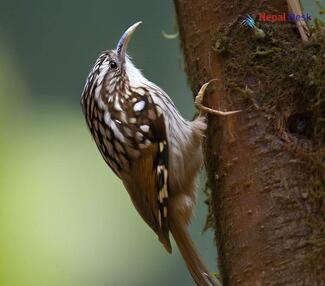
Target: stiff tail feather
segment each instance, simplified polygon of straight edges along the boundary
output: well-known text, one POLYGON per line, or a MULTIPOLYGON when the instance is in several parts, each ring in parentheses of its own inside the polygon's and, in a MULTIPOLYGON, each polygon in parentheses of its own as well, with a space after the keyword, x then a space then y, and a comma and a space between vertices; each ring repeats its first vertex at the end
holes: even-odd
POLYGON ((170 228, 171 232, 182 255, 191 274, 191 275, 198 286, 221 286, 221 283, 215 278, 210 275, 208 269, 203 262, 196 249, 193 242, 190 237, 187 228, 173 219, 170 223, 170 228))

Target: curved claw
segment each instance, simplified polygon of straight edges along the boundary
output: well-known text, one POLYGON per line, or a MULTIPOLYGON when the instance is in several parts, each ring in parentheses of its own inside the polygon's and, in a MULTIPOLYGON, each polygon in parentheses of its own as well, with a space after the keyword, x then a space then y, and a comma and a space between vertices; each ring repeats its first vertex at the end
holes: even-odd
POLYGON ((227 111, 221 111, 217 110, 207 107, 202 104, 204 95, 205 95, 205 91, 209 84, 214 81, 219 80, 217 79, 213 79, 208 82, 204 83, 201 87, 196 97, 195 98, 195 104, 196 106, 200 111, 199 117, 200 116, 204 115, 204 113, 208 113, 218 115, 225 116, 235 114, 240 112, 243 110, 227 111))

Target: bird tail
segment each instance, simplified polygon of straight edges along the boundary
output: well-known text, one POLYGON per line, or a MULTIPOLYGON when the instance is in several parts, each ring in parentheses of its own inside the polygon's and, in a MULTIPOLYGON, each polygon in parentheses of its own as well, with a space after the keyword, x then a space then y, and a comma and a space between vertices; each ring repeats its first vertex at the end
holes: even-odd
POLYGON ((170 221, 170 229, 172 234, 190 272, 193 278, 197 285, 202 286, 221 286, 220 282, 210 275, 208 270, 201 258, 191 239, 186 226, 182 225, 181 223, 174 219, 174 220, 170 221))

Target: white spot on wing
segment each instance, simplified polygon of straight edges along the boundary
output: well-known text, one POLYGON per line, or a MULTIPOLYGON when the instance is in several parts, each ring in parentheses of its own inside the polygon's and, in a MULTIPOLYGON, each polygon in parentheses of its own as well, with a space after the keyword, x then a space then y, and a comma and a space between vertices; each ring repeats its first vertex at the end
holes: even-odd
POLYGON ((165 143, 161 142, 159 143, 160 151, 161 153, 164 149, 164 144, 165 143))
POLYGON ((135 112, 142 111, 144 109, 145 105, 145 101, 141 101, 137 102, 135 105, 134 103, 133 109, 135 112))
POLYGON ((149 130, 149 125, 141 125, 140 128, 143 132, 148 132, 149 130))

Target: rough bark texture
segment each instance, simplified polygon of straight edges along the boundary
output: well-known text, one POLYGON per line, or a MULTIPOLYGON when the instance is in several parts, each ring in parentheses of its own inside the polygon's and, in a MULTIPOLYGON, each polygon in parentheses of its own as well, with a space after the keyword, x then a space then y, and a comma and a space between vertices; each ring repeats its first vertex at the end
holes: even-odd
MULTIPOLYGON (((215 78, 220 79, 211 85, 205 99, 206 106, 225 111, 241 109, 242 113, 225 117, 208 116, 208 128, 205 146, 206 165, 210 187, 212 191, 212 203, 219 260, 219 267, 224 285, 325 285, 324 232, 324 188, 324 164, 315 162, 320 155, 319 149, 306 127, 298 132, 295 127, 300 126, 301 116, 305 122, 310 117, 303 95, 303 87, 296 88, 299 78, 291 81, 292 74, 284 75, 275 88, 268 89, 283 73, 291 72, 279 64, 279 68, 270 79, 262 76, 268 68, 268 61, 260 62, 261 76, 254 74, 253 81, 258 77, 258 83, 247 89, 246 78, 251 75, 248 71, 236 69, 236 62, 245 62, 251 46, 244 43, 254 41, 252 31, 239 26, 243 16, 259 11, 267 11, 271 14, 280 14, 287 11, 286 1, 175 0, 182 49, 184 54, 186 71, 194 95, 203 83, 215 78), (223 40, 228 37, 241 39, 244 44, 238 46, 239 50, 223 53, 227 47, 223 40), (229 83, 228 76, 236 79, 236 71, 239 77, 235 87, 229 83), (263 93, 269 96, 267 100, 258 96, 263 93), (281 98, 281 92, 289 95, 281 98), (289 81, 288 86, 280 87, 289 81)), ((292 26, 277 30, 276 34, 269 33, 264 41, 269 41, 271 45, 285 37, 286 45, 268 52, 279 52, 278 58, 270 59, 270 66, 277 60, 300 54, 294 47, 301 44, 299 35, 292 26)), ((265 53, 256 53, 255 56, 265 56, 265 53)), ((295 64, 298 70, 299 60, 295 64)), ((311 125, 316 123, 311 120, 311 125)))

